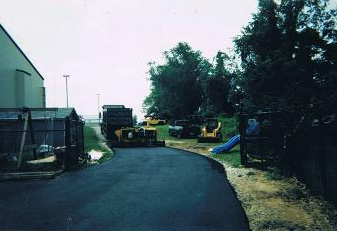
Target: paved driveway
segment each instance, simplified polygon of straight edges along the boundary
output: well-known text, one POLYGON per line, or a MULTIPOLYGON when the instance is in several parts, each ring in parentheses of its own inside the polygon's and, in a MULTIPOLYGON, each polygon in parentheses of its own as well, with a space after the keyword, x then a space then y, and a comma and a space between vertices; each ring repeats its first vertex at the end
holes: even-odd
POLYGON ((225 177, 222 167, 218 164, 202 156, 168 148, 130 148, 126 149, 116 149, 115 157, 111 160, 100 165, 82 170, 63 174, 57 179, 45 181, 13 182, 0 182, 0 230, 114 230, 121 231, 126 230, 135 231, 142 230, 147 231, 208 230, 212 231, 223 230, 234 231, 249 230, 245 215, 233 191, 225 177))

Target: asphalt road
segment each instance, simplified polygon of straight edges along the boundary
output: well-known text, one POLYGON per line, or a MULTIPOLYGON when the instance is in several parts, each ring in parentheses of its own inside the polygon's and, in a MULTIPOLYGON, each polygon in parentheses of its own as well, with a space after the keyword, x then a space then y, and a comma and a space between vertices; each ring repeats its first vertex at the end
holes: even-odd
POLYGON ((152 231, 205 230, 216 231, 220 230, 237 231, 249 230, 245 214, 228 182, 225 178, 223 169, 219 164, 204 157, 186 152, 167 148, 140 148, 116 149, 115 157, 109 161, 97 166, 74 172, 68 172, 53 180, 21 182, 0 182, 0 230, 39 230, 43 231, 56 230, 81 230, 152 231))

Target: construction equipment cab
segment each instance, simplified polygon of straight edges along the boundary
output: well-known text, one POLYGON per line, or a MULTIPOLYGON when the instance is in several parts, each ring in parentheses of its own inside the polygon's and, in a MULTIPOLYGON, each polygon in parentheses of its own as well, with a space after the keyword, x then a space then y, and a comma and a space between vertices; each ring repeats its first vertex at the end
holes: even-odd
POLYGON ((198 142, 201 143, 216 142, 214 143, 221 142, 222 138, 222 135, 220 130, 221 126, 221 122, 220 122, 215 118, 210 118, 205 120, 205 126, 202 130, 202 132, 200 136, 198 138, 198 142))

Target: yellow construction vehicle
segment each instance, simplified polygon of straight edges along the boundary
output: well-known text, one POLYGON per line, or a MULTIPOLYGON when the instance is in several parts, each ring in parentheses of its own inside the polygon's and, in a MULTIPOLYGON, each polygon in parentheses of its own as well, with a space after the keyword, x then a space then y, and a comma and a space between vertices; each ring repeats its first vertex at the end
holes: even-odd
POLYGON ((206 124, 202 131, 201 135, 198 138, 198 143, 217 143, 222 141, 222 135, 220 130, 221 126, 221 122, 220 122, 215 118, 205 119, 206 124))
POLYGON ((161 117, 154 115, 145 115, 145 120, 144 124, 150 125, 151 126, 162 125, 166 124, 166 120, 161 118, 161 117))
POLYGON ((106 137, 112 147, 129 146, 164 146, 166 142, 157 140, 157 129, 148 125, 143 126, 139 127, 134 127, 132 119, 132 109, 126 108, 122 105, 103 105, 103 117, 101 126, 101 130, 102 134, 106 137))
POLYGON ((115 142, 113 146, 163 146, 165 145, 164 141, 158 141, 157 138, 157 129, 153 127, 150 127, 147 126, 143 127, 134 127, 122 128, 118 130, 115 131, 115 135, 117 136, 117 140, 115 142))

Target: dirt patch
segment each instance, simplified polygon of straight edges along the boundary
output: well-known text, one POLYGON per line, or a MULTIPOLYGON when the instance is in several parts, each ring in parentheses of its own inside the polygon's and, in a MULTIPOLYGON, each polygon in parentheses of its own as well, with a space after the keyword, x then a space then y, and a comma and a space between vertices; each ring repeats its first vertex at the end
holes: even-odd
MULTIPOLYGON (((226 171, 227 177, 236 192, 239 199, 247 215, 251 230, 256 231, 284 231, 288 230, 295 231, 337 231, 337 209, 322 199, 312 196, 306 188, 304 184, 302 184, 295 178, 283 178, 279 180, 271 180, 268 176, 268 172, 251 168, 235 168, 231 166, 226 162, 217 160, 223 164, 226 171)), ((214 159, 213 154, 209 154, 209 145, 202 146, 195 146, 169 143, 170 146, 198 153, 214 159)))

